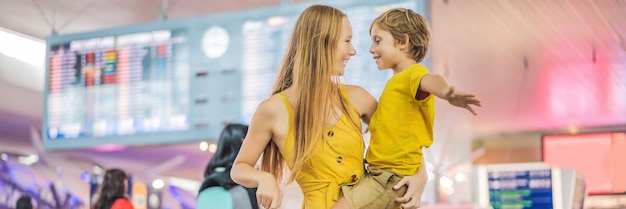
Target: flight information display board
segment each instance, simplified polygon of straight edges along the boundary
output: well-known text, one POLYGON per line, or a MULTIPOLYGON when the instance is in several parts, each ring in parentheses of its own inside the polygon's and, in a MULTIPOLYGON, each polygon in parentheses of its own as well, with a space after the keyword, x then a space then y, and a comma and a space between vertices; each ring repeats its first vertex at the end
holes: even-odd
MULTIPOLYGON (((279 69, 291 32, 300 12, 287 14, 246 20, 243 25, 242 37, 243 43, 243 58, 242 69, 245 73, 243 74, 242 91, 243 102, 242 107, 242 118, 245 122, 249 122, 258 104, 269 96, 279 69)), ((391 71, 379 71, 369 51, 371 40, 369 34, 369 28, 372 21, 380 14, 388 9, 398 7, 409 8, 425 16, 424 3, 419 3, 415 1, 399 1, 390 3, 364 4, 338 6, 347 16, 352 25, 353 33, 352 43, 357 54, 350 58, 342 78, 343 83, 361 86, 378 99, 387 81, 392 75, 391 71)))
MULTIPOLYGON (((300 3, 272 7, 149 23, 86 33, 47 37, 47 75, 44 96, 44 112, 42 132, 44 148, 50 150, 149 145, 216 139, 225 124, 234 122, 248 123, 260 102, 269 97, 294 24, 299 15, 311 3, 300 3)), ((363 1, 343 1, 330 4, 346 13, 353 27, 353 42, 357 55, 350 59, 342 79, 344 83, 362 86, 375 97, 379 96, 392 72, 377 70, 369 50, 370 45, 369 26, 374 18, 388 9, 398 7, 410 8, 421 14, 426 14, 427 2, 422 0, 384 1, 367 0, 363 1)))
POLYGON ((519 208, 520 209, 546 209, 553 208, 552 176, 551 169, 544 169, 542 170, 508 171, 492 171, 488 172, 489 197, 491 205, 494 209, 519 208))
POLYGON ((137 134, 155 132, 185 130, 189 128, 189 66, 187 53, 179 53, 188 49, 185 30, 159 30, 146 32, 79 40, 51 46, 49 57, 47 108, 47 138, 52 139, 99 137, 137 134))

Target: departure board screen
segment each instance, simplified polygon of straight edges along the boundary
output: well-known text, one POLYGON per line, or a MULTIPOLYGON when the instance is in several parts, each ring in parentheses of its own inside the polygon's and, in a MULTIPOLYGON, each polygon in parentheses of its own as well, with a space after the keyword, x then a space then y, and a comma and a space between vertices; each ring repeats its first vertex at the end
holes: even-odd
POLYGON ((505 209, 509 208, 530 209, 546 209, 553 208, 552 177, 551 169, 545 169, 541 170, 509 171, 494 171, 488 172, 489 197, 491 205, 494 209, 505 209))
MULTIPOLYGON (((242 56, 244 61, 242 65, 243 74, 242 81, 242 118, 245 122, 249 122, 258 104, 270 95, 294 25, 299 15, 301 10, 287 14, 246 20, 242 26, 242 56)), ((392 75, 391 70, 385 71, 379 71, 369 51, 371 44, 369 33, 370 24, 379 15, 391 8, 407 8, 425 16, 425 5, 414 1, 381 2, 359 4, 339 5, 336 7, 344 12, 351 24, 353 32, 352 43, 357 54, 351 57, 346 66, 344 75, 341 79, 343 84, 357 85, 365 89, 377 99, 380 95, 387 81, 392 75)), ((420 64, 429 65, 424 62, 420 64)), ((304 10, 305 6, 300 8, 304 10)))
MULTIPOLYGON (((211 141, 217 139, 224 125, 231 123, 241 123, 248 124, 260 102, 271 96, 271 92, 295 22, 302 11, 312 3, 298 3, 270 7, 169 20, 75 34, 57 35, 46 38, 47 46, 46 87, 44 91, 44 112, 42 124, 43 147, 48 150, 113 148, 197 141, 211 141)), ((388 9, 398 7, 410 8, 421 14, 425 14, 427 6, 421 0, 398 0, 388 1, 365 0, 361 1, 338 1, 333 6, 345 12, 353 27, 353 45, 358 53, 348 61, 342 83, 360 85, 375 97, 379 96, 392 72, 377 70, 369 50, 370 44, 369 27, 373 19, 388 9)))
POLYGON ((81 40, 75 40, 68 43, 52 46, 49 57, 49 65, 47 109, 47 131, 49 139, 55 139, 135 134, 139 133, 184 130, 189 129, 188 85, 189 87, 187 58, 176 52, 187 49, 184 31, 161 30, 140 33, 103 37, 81 40))

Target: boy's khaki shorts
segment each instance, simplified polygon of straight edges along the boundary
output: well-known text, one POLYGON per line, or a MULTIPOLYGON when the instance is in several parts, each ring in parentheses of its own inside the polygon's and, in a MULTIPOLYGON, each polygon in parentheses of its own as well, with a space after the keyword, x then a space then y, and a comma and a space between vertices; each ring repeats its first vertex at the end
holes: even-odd
POLYGON ((343 193, 351 209, 393 209, 400 208, 400 204, 395 201, 396 198, 401 197, 406 193, 407 186, 405 185, 396 191, 392 187, 397 184, 404 176, 395 173, 377 168, 369 165, 368 170, 369 172, 365 173, 358 183, 354 185, 346 185, 342 186, 343 193))

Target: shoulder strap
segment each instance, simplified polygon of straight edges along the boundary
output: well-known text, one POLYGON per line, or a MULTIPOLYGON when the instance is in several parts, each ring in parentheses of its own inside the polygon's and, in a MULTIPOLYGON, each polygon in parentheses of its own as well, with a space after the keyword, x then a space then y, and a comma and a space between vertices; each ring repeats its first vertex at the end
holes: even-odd
POLYGON ((290 118, 292 117, 294 111, 292 106, 290 102, 286 96, 283 92, 279 93, 278 94, 281 99, 282 99, 284 104, 286 108, 290 118))
POLYGON ((347 88, 344 84, 341 84, 340 89, 341 87, 341 93, 342 97, 348 104, 348 111, 350 111, 349 115, 352 119, 356 121, 360 121, 360 114, 351 103, 351 102, 347 88))

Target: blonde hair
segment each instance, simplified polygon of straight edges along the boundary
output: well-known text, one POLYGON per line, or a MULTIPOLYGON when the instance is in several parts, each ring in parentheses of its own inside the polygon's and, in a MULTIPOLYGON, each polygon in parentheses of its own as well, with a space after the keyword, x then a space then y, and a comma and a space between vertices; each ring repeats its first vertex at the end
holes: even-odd
MULTIPOLYGON (((342 97, 340 84, 338 80, 332 80, 339 66, 336 57, 338 43, 341 37, 343 12, 333 7, 321 5, 313 5, 304 10, 296 21, 273 91, 273 95, 292 87, 294 88, 294 98, 296 98, 294 110, 295 113, 291 129, 295 134, 295 145, 291 173, 289 181, 293 181, 298 174, 309 162, 315 152, 315 145, 321 142, 324 138, 322 131, 330 119, 335 108, 339 108, 344 114, 351 115, 348 110, 349 102, 342 97)), ((282 176, 283 166, 285 162, 276 145, 272 142, 267 145, 262 157, 261 170, 272 173, 279 181, 282 176)), ((352 121, 356 129, 358 122, 352 121)))
POLYGON ((409 9, 399 8, 395 8, 387 11, 376 18, 372 23, 370 27, 370 33, 374 25, 378 26, 381 30, 389 31, 395 39, 395 44, 399 44, 405 42, 405 35, 408 36, 409 43, 409 55, 418 62, 421 62, 427 55, 430 43, 430 31, 427 20, 422 16, 409 9))

